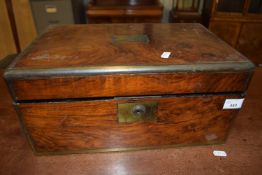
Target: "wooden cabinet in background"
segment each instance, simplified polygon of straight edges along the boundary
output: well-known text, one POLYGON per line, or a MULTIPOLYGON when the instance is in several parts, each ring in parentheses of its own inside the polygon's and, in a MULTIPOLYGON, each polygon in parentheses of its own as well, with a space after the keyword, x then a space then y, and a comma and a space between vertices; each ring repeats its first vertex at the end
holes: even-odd
POLYGON ((262 0, 237 0, 233 1, 223 0, 213 0, 212 8, 211 21, 210 19, 209 29, 214 33, 243 54, 249 58, 258 65, 262 65, 262 0))
POLYGON ((29 0, 12 0, 13 10, 18 35, 20 47, 22 51, 24 49, 36 38, 37 34, 34 21, 33 18, 31 9, 30 2, 29 0))
POLYGON ((209 29, 214 33, 220 37, 222 39, 232 46, 235 47, 237 43, 240 31, 241 25, 239 22, 223 21, 211 21, 209 25, 209 29))
POLYGON ((31 10, 30 1, 28 0, 11 0, 6 1, 2 0, 4 1, 0 1, 0 59, 10 54, 13 54, 21 51, 27 47, 37 35, 36 32, 31 10))
POLYGON ((7 8, 5 1, 0 0, 0 5, 0 42, 0 60, 10 54, 16 53, 17 52, 13 36, 12 29, 9 19, 7 8))
POLYGON ((88 23, 132 23, 155 22, 161 22, 162 15, 163 11, 163 7, 162 6, 158 0, 124 0, 126 1, 120 0, 110 0, 106 1, 100 0, 94 0, 89 3, 86 12, 88 20, 88 23))
POLYGON ((236 48, 242 53, 252 59, 255 63, 262 64, 262 22, 258 23, 247 23, 243 25, 241 30, 236 48))
POLYGON ((202 16, 200 12, 199 14, 200 7, 203 3, 203 0, 173 0, 172 3, 173 1, 172 9, 170 13, 170 22, 181 23, 202 23, 202 16))

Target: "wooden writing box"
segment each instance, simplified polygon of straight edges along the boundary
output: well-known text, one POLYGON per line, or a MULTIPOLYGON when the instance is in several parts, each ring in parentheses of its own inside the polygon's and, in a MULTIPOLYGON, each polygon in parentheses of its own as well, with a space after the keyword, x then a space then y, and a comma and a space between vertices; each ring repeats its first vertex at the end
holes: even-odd
POLYGON ((247 59, 215 36, 199 24, 95 24, 93 25, 68 25, 49 29, 49 31, 43 34, 25 51, 15 60, 5 72, 5 76, 16 106, 22 126, 35 152, 39 154, 54 153, 67 153, 101 151, 116 151, 158 147, 220 143, 225 141, 232 119, 237 115, 254 68, 253 64, 247 59), (161 58, 163 52, 171 52, 170 58, 161 58))

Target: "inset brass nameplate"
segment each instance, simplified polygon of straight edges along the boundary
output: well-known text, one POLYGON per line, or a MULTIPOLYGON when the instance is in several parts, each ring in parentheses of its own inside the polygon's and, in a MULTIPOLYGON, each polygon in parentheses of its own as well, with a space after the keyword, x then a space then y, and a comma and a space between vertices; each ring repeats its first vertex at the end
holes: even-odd
POLYGON ((142 34, 140 35, 114 35, 112 38, 112 42, 118 44, 128 43, 132 42, 136 42, 149 43, 150 40, 149 39, 147 35, 142 34))
POLYGON ((118 122, 121 123, 144 122, 151 121, 156 121, 156 114, 157 110, 158 102, 142 102, 140 103, 128 103, 118 104, 118 122))

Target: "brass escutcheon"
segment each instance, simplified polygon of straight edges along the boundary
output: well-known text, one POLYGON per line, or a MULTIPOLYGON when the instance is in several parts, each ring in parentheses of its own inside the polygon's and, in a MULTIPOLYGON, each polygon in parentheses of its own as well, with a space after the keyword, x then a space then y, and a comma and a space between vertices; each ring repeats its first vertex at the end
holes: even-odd
POLYGON ((139 103, 126 103, 118 104, 118 122, 121 123, 126 123, 141 122, 156 121, 156 115, 158 103, 156 102, 141 102, 139 103))

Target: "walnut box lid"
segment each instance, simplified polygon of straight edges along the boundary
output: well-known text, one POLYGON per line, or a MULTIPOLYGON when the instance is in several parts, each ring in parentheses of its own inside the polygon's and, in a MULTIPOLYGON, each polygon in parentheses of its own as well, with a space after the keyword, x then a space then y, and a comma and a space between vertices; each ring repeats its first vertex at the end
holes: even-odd
POLYGON ((254 67, 250 61, 214 35, 202 26, 198 24, 95 24, 93 25, 68 25, 51 28, 32 43, 16 60, 10 67, 6 73, 7 77, 36 76, 58 74, 93 74, 103 73, 146 72, 189 71, 228 70, 251 69, 254 67), (170 52, 169 58, 162 58, 164 52, 170 52))
POLYGON ((68 25, 51 28, 37 39, 22 53, 18 56, 6 71, 5 76, 15 100, 50 99, 106 97, 148 95, 171 94, 200 93, 241 92, 246 90, 250 78, 254 67, 253 63, 210 32, 202 26, 198 24, 95 24, 91 25, 68 25))

